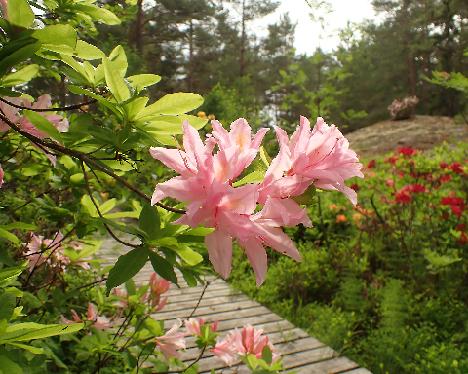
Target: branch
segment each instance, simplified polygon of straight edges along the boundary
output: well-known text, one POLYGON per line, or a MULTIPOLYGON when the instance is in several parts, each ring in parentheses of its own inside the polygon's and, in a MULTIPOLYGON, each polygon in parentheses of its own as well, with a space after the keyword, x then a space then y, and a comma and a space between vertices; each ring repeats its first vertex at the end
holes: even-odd
MULTIPOLYGON (((25 137, 38 146, 43 146, 69 156, 83 162, 87 165, 101 171, 114 179, 127 188, 135 193, 148 202, 151 201, 150 197, 128 182, 123 178, 114 173, 114 172, 103 164, 83 153, 72 149, 67 148, 55 142, 38 138, 31 134, 20 129, 16 124, 11 121, 4 115, 0 113, 0 119, 6 123, 15 131, 25 137)), ((179 209, 168 206, 161 203, 156 203, 157 206, 174 213, 185 214, 184 210, 179 209)))
MULTIPOLYGON (((92 192, 90 188, 89 179, 85 169, 84 164, 85 163, 81 162, 81 166, 83 173, 85 181, 86 188, 89 196, 92 202, 96 209, 99 216, 103 221, 105 219, 104 218, 100 210, 98 205, 95 200, 92 194, 92 192)), ((121 244, 134 248, 138 248, 139 246, 132 243, 126 242, 117 237, 106 222, 102 221, 103 224, 109 234, 113 239, 121 244)))
POLYGON ((9 101, 2 97, 0 97, 0 101, 1 101, 13 107, 20 109, 30 110, 36 112, 43 112, 64 111, 70 111, 80 109, 84 106, 96 103, 97 101, 98 100, 94 99, 84 102, 81 103, 68 106, 61 107, 41 108, 32 108, 19 105, 9 101))

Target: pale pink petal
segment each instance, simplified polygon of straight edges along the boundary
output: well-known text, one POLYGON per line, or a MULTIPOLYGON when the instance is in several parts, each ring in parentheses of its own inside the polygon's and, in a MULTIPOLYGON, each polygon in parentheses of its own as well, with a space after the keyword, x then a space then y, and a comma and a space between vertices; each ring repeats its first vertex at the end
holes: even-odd
POLYGON ((208 249, 209 257, 210 260, 213 265, 215 270, 225 279, 229 276, 231 270, 232 248, 232 238, 228 235, 216 229, 214 232, 210 234, 205 237, 205 243, 208 249))
POLYGON ((293 241, 279 228, 272 227, 260 223, 256 225, 257 232, 265 244, 275 250, 296 260, 297 261, 301 261, 301 256, 298 251, 293 241))
POLYGON ((268 198, 262 210, 256 214, 256 220, 260 219, 264 222, 277 227, 284 226, 295 226, 299 224, 302 224, 307 227, 311 227, 312 223, 307 215, 307 211, 305 208, 301 208, 296 202, 290 199, 272 198, 268 198))
POLYGON ((149 152, 152 157, 160 161, 169 168, 173 169, 182 175, 193 174, 197 170, 195 165, 191 162, 185 152, 177 149, 168 149, 160 147, 151 147, 149 152))
POLYGON ((92 303, 90 303, 88 304, 87 315, 87 319, 91 321, 95 321, 96 320, 98 315, 98 311, 97 306, 92 303))
POLYGON ((257 286, 259 286, 264 282, 267 270, 267 255, 265 250, 262 244, 259 240, 255 238, 250 239, 239 243, 244 248, 250 263, 255 273, 256 281, 257 286))
POLYGON ((1 166, 0 164, 0 188, 3 185, 4 181, 4 171, 1 166))
POLYGON ((219 205, 233 212, 241 214, 251 214, 255 211, 256 204, 258 197, 258 184, 247 184, 241 187, 233 188, 229 189, 230 192, 223 197, 220 202, 219 205))
POLYGON ((182 201, 190 201, 192 196, 194 192, 193 185, 190 180, 183 177, 175 177, 165 182, 160 183, 156 186, 155 190, 152 196, 151 202, 152 206, 166 197, 170 197, 182 201))

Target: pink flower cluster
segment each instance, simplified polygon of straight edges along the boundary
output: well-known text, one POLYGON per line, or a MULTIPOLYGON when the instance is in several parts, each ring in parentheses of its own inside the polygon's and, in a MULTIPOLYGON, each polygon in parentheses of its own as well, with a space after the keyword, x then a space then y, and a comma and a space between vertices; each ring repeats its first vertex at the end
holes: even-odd
POLYGON ((112 325, 110 321, 107 317, 101 316, 98 315, 98 309, 96 305, 92 303, 88 303, 88 307, 86 317, 84 320, 79 316, 77 312, 72 308, 70 312, 72 316, 71 320, 68 319, 61 315, 61 322, 66 324, 75 323, 86 321, 92 322, 91 326, 95 327, 97 329, 102 330, 110 328, 112 325))
POLYGON ((261 284, 265 278, 267 267, 266 246, 297 260, 301 257, 292 240, 283 232, 282 227, 302 224, 312 226, 305 210, 291 198, 301 195, 311 186, 327 190, 341 191, 356 205, 356 191, 345 185, 345 180, 355 176, 363 177, 360 164, 355 152, 349 149, 348 141, 334 125, 328 126, 320 117, 312 130, 309 121, 301 116, 300 125, 290 138, 281 128, 274 128, 281 150, 268 167, 263 182, 234 187, 233 183, 254 160, 267 129, 261 129, 255 135, 245 119, 239 119, 232 123, 229 131, 225 130, 219 122, 212 121, 213 131, 203 143, 197 131, 186 122, 183 125, 183 150, 151 147, 150 154, 180 175, 156 186, 152 199, 152 205, 169 196, 187 204, 186 212, 175 223, 196 227, 201 225, 216 229, 204 239, 215 270, 226 279, 231 269, 233 239, 245 250, 255 272, 257 284, 261 284), (261 205, 261 210, 257 209, 257 204, 261 205))
MULTIPOLYGON (((68 120, 60 115, 53 113, 51 95, 45 94, 38 97, 36 102, 32 103, 27 98, 9 97, 5 97, 6 100, 16 105, 25 107, 31 109, 46 109, 50 108, 51 112, 40 112, 38 113, 54 125, 58 131, 63 132, 68 131, 69 125, 68 120)), ((22 116, 19 109, 0 100, 0 112, 10 121, 18 126, 23 131, 41 139, 47 137, 48 135, 36 128, 29 120, 26 116, 22 116)), ((10 126, 0 119, 0 132, 4 132, 9 130, 10 126)), ((54 166, 56 161, 55 156, 45 153, 54 166)))
POLYGON ((34 268, 46 263, 50 268, 62 271, 70 264, 70 259, 63 252, 64 249, 62 245, 63 240, 63 236, 60 232, 56 232, 53 239, 44 239, 44 237, 39 235, 31 234, 31 239, 26 245, 25 250, 23 253, 23 257, 27 258, 29 270, 32 271, 34 268))
POLYGON ((150 303, 154 310, 155 311, 159 311, 164 308, 167 302, 167 297, 161 298, 162 295, 168 291, 170 286, 170 282, 162 278, 158 277, 156 273, 152 273, 150 277, 149 284, 149 292, 145 293, 142 301, 150 303))
POLYGON ((251 354, 258 358, 261 358, 264 348, 267 347, 273 352, 273 360, 276 360, 279 356, 275 353, 275 349, 267 336, 263 336, 263 330, 255 328, 247 324, 241 331, 237 330, 229 332, 225 338, 217 343, 214 349, 212 350, 213 354, 223 360, 226 364, 231 365, 237 362, 240 357, 251 354))

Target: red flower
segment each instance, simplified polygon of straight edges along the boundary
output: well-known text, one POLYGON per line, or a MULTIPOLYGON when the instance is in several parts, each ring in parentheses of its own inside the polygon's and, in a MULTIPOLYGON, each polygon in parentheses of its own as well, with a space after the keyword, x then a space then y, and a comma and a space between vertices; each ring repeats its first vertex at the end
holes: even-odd
POLYGON ((359 191, 359 185, 355 183, 351 185, 350 188, 357 192, 359 191))
POLYGON ((454 162, 449 166, 449 170, 450 169, 457 174, 463 174, 464 172, 463 168, 461 164, 457 162, 454 162))
POLYGON ((422 193, 426 192, 426 187, 420 184, 413 184, 408 186, 407 187, 409 188, 410 192, 415 193, 422 193))
POLYGON ((445 162, 440 162, 440 168, 444 169, 448 168, 449 165, 445 162))
POLYGON ((403 155, 406 156, 411 156, 417 153, 418 152, 414 149, 410 147, 401 147, 397 149, 398 153, 403 155))
POLYGON ((395 194, 395 199, 396 203, 404 204, 408 204, 411 202, 412 198, 408 190, 407 190, 403 188, 395 194))
POLYGON ((389 157, 386 161, 391 164, 394 165, 395 165, 398 159, 398 156, 393 156, 389 157))
POLYGON ((375 168, 376 164, 376 162, 374 159, 372 160, 368 163, 367 168, 370 169, 375 168))
POLYGON ((441 204, 443 205, 450 206, 454 205, 459 206, 463 206, 464 204, 464 200, 462 199, 464 198, 448 196, 450 197, 443 197, 441 200, 441 204))
POLYGON ((468 237, 466 233, 465 232, 461 232, 460 238, 458 240, 459 244, 463 245, 468 243, 468 237))
POLYGON ((439 181, 441 184, 444 183, 448 182, 452 179, 451 175, 447 174, 443 175, 439 177, 439 181))
POLYGON ((391 187, 395 186, 393 185, 395 184, 393 179, 387 179, 385 183, 386 183, 387 186, 391 187))
POLYGON ((445 197, 441 199, 441 205, 450 206, 450 208, 453 214, 460 218, 463 212, 465 207, 465 203, 464 199, 459 197, 449 196, 450 197, 445 197))

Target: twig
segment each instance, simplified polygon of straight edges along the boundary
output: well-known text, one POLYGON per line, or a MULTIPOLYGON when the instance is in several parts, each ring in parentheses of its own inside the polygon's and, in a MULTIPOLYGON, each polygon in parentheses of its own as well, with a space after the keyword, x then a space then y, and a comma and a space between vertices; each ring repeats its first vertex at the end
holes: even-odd
POLYGON ((124 245, 134 248, 138 248, 140 246, 135 244, 124 241, 117 237, 113 231, 111 230, 109 226, 104 220, 105 219, 100 210, 98 205, 95 200, 92 194, 90 187, 88 176, 85 169, 84 164, 85 163, 81 162, 81 166, 84 176, 85 181, 86 189, 91 200, 99 216, 103 221, 102 222, 106 230, 113 239, 118 242, 124 245))
MULTIPOLYGON (((38 138, 31 134, 22 130, 15 124, 2 114, 0 114, 0 119, 6 123, 15 131, 28 139, 35 144, 49 148, 83 162, 88 166, 93 167, 101 171, 110 176, 124 186, 135 193, 148 202, 151 201, 150 197, 128 182, 123 178, 114 173, 114 172, 103 164, 81 152, 67 148, 55 142, 38 138)), ((156 203, 157 206, 174 213, 185 214, 184 210, 179 209, 168 206, 161 203, 156 203)))
POLYGON ((41 108, 32 108, 19 105, 9 101, 2 97, 0 97, 0 101, 1 101, 9 105, 18 109, 30 110, 36 112, 43 112, 64 111, 70 111, 80 109, 84 106, 96 103, 97 101, 98 100, 94 99, 84 102, 81 103, 68 106, 61 107, 41 108))
POLYGON ((194 308, 190 314, 187 318, 187 319, 192 318, 200 304, 205 293, 207 289, 211 282, 209 281, 207 281, 205 285, 194 308))

